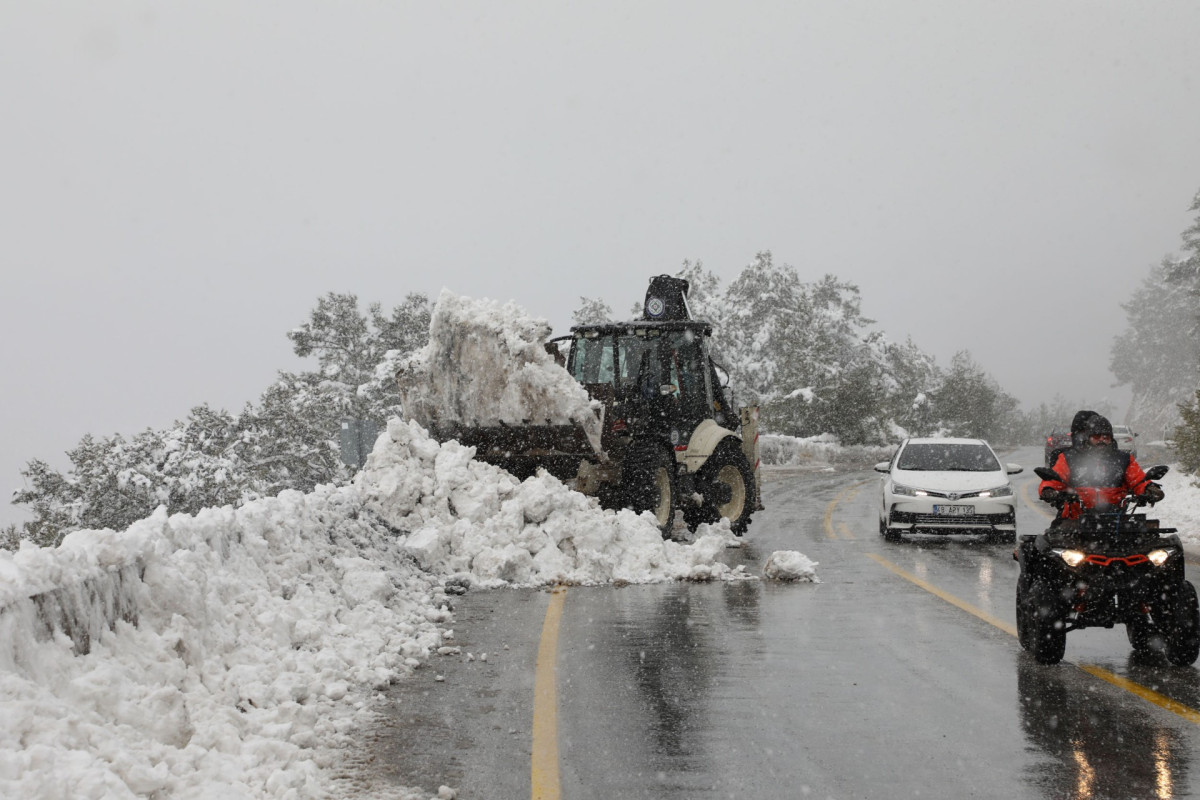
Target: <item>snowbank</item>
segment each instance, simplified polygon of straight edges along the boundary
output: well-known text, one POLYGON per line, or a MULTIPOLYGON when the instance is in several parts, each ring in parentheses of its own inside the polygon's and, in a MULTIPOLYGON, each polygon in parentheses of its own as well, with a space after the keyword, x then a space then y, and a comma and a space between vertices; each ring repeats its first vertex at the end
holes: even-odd
POLYGON ((817 467, 840 466, 865 467, 890 459, 896 445, 880 446, 841 446, 836 437, 828 434, 805 438, 775 434, 762 434, 759 438, 761 464, 772 466, 806 466, 817 467))
POLYGON ((379 440, 355 486, 288 493, 241 507, 211 509, 194 516, 156 514, 124 531, 83 531, 70 535, 59 548, 0 553, 0 796, 28 798, 155 796, 178 798, 303 798, 328 796, 334 768, 351 732, 368 721, 372 691, 402 677, 443 645, 444 624, 451 620, 446 586, 507 586, 747 577, 715 560, 735 540, 726 527, 709 526, 693 544, 664 541, 649 517, 607 511, 546 475, 519 483, 506 472, 472 460, 468 447, 436 443, 418 425, 394 420, 379 440), (39 605, 27 595, 54 589, 88 633, 86 653, 62 631, 48 636, 39 605))
POLYGON ((1197 477, 1181 473, 1176 465, 1160 482, 1164 490, 1165 499, 1151 509, 1146 509, 1147 513, 1162 520, 1164 525, 1178 529, 1178 534, 1184 545, 1190 548, 1200 548, 1200 488, 1197 484, 1197 477))

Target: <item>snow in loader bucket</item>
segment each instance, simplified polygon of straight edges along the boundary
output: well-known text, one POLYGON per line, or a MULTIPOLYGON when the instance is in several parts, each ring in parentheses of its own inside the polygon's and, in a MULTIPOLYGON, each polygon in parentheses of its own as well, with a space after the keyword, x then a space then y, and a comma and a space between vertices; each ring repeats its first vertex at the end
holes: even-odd
POLYGON ((581 460, 599 460, 602 406, 545 350, 552 329, 545 320, 532 318, 515 304, 463 297, 443 289, 432 312, 429 343, 399 366, 397 381, 405 414, 428 430, 439 441, 455 440, 477 449, 477 458, 506 468, 523 478, 541 466, 564 481, 574 476, 581 460))

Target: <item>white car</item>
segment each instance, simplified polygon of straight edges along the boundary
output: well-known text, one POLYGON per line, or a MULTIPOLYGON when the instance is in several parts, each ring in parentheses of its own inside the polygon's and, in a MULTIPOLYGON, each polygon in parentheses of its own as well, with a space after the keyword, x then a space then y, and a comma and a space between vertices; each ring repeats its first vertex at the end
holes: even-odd
POLYGON ((1017 501, 1008 476, 1024 471, 1020 465, 1001 463, 988 443, 980 439, 952 438, 910 438, 903 441, 890 461, 877 463, 874 470, 886 474, 881 481, 880 532, 887 540, 896 541, 904 533, 983 533, 992 538, 1014 541, 1016 532, 1015 516, 1017 501))
POLYGON ((1137 434, 1132 431, 1130 427, 1123 425, 1113 425, 1113 439, 1119 449, 1128 452, 1135 460, 1137 456, 1137 450, 1135 440, 1137 434))

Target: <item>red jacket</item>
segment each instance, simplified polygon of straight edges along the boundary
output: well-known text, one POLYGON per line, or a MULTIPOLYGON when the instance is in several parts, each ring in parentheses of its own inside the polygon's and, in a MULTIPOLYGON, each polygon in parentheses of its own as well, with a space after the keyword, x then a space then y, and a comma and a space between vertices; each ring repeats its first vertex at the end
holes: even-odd
POLYGON ((1061 490, 1071 487, 1079 496, 1079 503, 1072 502, 1065 505, 1062 510, 1061 516, 1068 519, 1077 518, 1081 513, 1080 502, 1084 508, 1094 508, 1099 504, 1118 505, 1127 493, 1142 494, 1149 483, 1144 472, 1133 457, 1129 456, 1123 475, 1114 476, 1107 481, 1108 485, 1096 486, 1072 485, 1070 464, 1066 452, 1058 455, 1052 469, 1063 477, 1064 481, 1043 480, 1039 486, 1039 494, 1046 488, 1061 490))

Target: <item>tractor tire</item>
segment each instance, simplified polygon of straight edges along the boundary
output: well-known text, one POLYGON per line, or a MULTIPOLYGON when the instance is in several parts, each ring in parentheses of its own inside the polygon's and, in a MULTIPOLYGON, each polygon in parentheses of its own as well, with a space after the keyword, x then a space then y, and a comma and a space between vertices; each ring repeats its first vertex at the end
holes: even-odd
POLYGON ((1030 602, 1026 624, 1030 626, 1030 648, 1039 663, 1050 665, 1060 662, 1065 653, 1066 634, 1064 617, 1066 608, 1058 591, 1052 586, 1041 580, 1033 580, 1029 591, 1030 602))
POLYGON ((1167 597, 1169 626, 1165 633, 1165 654, 1170 663, 1177 666, 1186 666, 1194 664, 1200 654, 1200 605, 1195 588, 1190 582, 1185 580, 1167 597))
POLYGON ((719 446, 699 472, 698 483, 703 494, 708 494, 704 487, 720 487, 722 496, 727 492, 728 500, 719 504, 706 500, 693 510, 685 511, 685 520, 694 531, 693 522, 714 522, 724 518, 729 519, 732 532, 739 537, 746 532, 757 503, 755 478, 751 467, 734 440, 727 440, 719 446))
POLYGON ((622 486, 623 505, 639 513, 650 511, 654 516, 658 527, 665 539, 670 537, 678 498, 673 454, 664 447, 652 447, 643 449, 631 450, 626 455, 623 469, 622 486))

